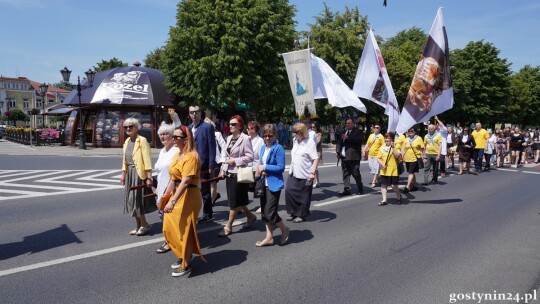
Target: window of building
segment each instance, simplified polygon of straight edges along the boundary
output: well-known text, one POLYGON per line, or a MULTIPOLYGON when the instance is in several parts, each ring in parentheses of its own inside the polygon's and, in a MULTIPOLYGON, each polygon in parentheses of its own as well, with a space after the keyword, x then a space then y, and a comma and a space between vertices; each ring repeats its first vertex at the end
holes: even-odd
POLYGON ((16 100, 14 99, 9 99, 8 102, 8 108, 15 108, 16 106, 16 100))
POLYGON ((49 99, 48 102, 50 104, 55 102, 55 100, 53 99, 49 99))
POLYGON ((36 106, 37 108, 41 108, 42 107, 42 103, 41 99, 36 99, 36 106))
POLYGON ((27 99, 23 99, 23 106, 25 109, 29 108, 29 100, 27 99))

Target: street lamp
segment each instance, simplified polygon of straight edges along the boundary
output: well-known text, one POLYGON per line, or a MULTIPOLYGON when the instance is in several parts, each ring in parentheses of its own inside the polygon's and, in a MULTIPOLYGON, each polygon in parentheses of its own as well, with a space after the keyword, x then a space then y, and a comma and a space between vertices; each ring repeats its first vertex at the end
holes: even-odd
POLYGON ((48 85, 45 83, 44 83, 39 86, 42 99, 42 125, 44 126, 45 124, 44 111, 45 97, 48 91, 48 85))
POLYGON ((4 100, 0 100, 0 119, 3 115, 3 106, 5 102, 4 100))
MULTIPOLYGON (((85 74, 88 81, 88 85, 82 86, 80 82, 80 76, 78 76, 77 90, 78 94, 77 93, 79 105, 79 127, 80 131, 79 138, 79 149, 86 149, 85 138, 84 140, 85 135, 84 133, 82 121, 83 117, 82 116, 81 91, 88 88, 92 87, 94 79, 96 72, 89 69, 85 74)), ((72 71, 68 70, 65 66, 64 69, 60 70, 64 81, 68 83, 72 71)))

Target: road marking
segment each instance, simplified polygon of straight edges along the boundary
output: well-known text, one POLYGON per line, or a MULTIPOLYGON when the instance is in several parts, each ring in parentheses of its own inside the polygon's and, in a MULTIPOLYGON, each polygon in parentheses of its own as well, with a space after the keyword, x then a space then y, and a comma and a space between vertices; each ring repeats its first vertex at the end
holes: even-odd
POLYGON ((501 171, 511 172, 518 173, 535 174, 540 174, 540 172, 526 171, 520 171, 516 169, 511 169, 499 168, 496 170, 501 171))
MULTIPOLYGON (((139 242, 114 247, 71 256, 33 264, 9 269, 3 270, 0 271, 0 277, 18 273, 56 265, 79 260, 98 256, 134 248, 145 246, 151 244, 164 242, 164 236, 155 238, 139 242)), ((216 226, 200 229, 198 229, 198 233, 202 233, 215 230, 221 230, 224 226, 216 226)), ((235 227, 243 224, 245 222, 235 221, 232 226, 235 227)))
POLYGON ((116 176, 121 170, 2 170, 0 177, 0 201, 40 197, 47 196, 61 195, 87 192, 92 191, 100 191, 118 189, 124 188, 118 183, 119 179, 106 178, 106 175, 112 175, 116 176), (31 188, 33 192, 23 192, 24 190, 9 190, 18 188, 31 188), (2 193, 12 193, 16 195, 2 195, 2 193), (17 196, 14 191, 20 191, 17 196), (3 188, 8 186, 8 189, 3 188))

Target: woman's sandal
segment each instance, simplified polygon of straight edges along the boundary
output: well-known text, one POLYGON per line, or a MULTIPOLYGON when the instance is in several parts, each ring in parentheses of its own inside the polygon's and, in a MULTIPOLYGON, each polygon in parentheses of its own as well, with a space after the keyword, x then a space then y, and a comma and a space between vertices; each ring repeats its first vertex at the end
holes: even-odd
POLYGON ((129 234, 132 235, 136 235, 138 231, 140 228, 141 227, 137 227, 136 229, 130 231, 129 234))
POLYGON ((386 201, 380 201, 382 202, 378 203, 378 206, 383 206, 388 204, 388 202, 386 201))
POLYGON ((217 235, 220 237, 224 237, 229 236, 232 232, 231 228, 229 228, 225 226, 222 231, 217 235))
POLYGON ((371 183, 370 186, 371 188, 375 188, 376 186, 376 184, 375 183, 371 183))
POLYGON ((397 199, 396 204, 399 204, 397 205, 402 204, 402 196, 400 195, 401 196, 397 199))
POLYGON ((161 254, 161 253, 165 253, 171 250, 171 249, 166 242, 162 244, 156 251, 156 253, 161 254))

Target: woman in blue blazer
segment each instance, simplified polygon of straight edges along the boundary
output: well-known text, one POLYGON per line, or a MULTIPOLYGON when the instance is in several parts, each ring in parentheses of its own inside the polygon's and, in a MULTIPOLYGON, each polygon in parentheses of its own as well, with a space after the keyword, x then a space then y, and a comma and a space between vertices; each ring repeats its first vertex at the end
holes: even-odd
POLYGON ((273 124, 266 124, 263 128, 263 133, 264 144, 261 148, 258 167, 256 173, 256 179, 265 177, 265 194, 261 199, 262 219, 266 225, 266 235, 264 239, 256 242, 256 247, 270 246, 274 244, 273 235, 273 225, 277 225, 281 231, 281 238, 280 242, 283 246, 288 240, 290 228, 286 227, 278 214, 278 207, 281 191, 284 187, 283 173, 285 169, 285 153, 284 149, 276 140, 277 130, 273 124))

